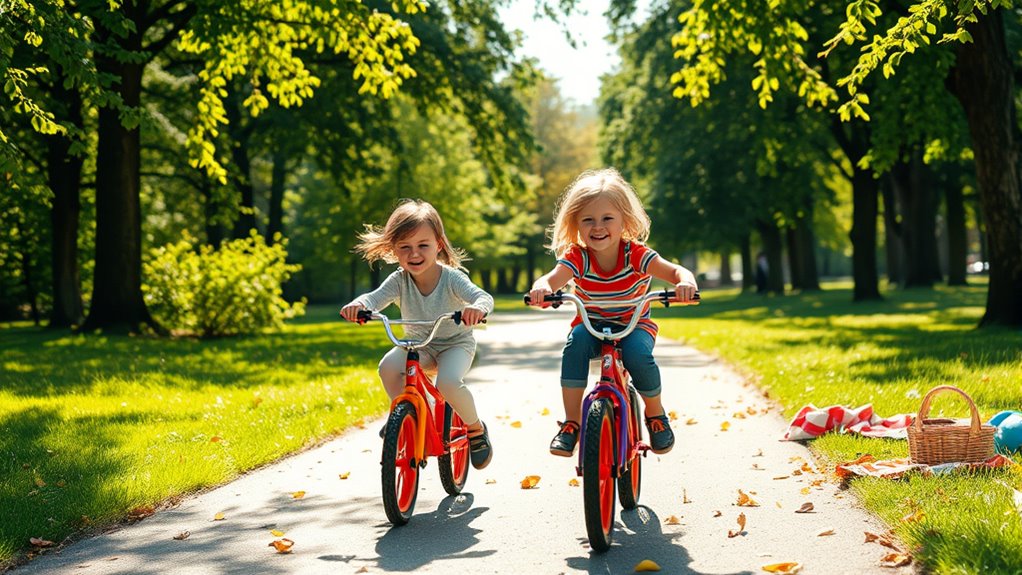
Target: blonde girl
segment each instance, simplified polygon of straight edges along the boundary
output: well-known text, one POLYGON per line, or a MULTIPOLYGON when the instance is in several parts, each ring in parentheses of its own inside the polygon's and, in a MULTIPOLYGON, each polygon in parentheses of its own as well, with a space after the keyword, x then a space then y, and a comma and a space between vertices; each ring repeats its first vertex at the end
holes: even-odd
MULTIPOLYGON (((646 295, 653 277, 673 284, 678 300, 691 301, 697 290, 695 277, 689 270, 662 258, 645 244, 650 232, 650 220, 632 186, 613 168, 583 172, 567 189, 559 201, 551 231, 551 249, 558 259, 553 269, 536 281, 528 295, 537 305, 546 296, 574 281, 576 295, 584 301, 631 299, 646 295)), ((645 418, 653 451, 658 454, 670 451, 674 443, 674 436, 662 404, 660 372, 652 353, 657 330, 646 305, 641 314, 637 329, 621 341, 623 363, 645 405, 645 418)), ((550 445, 551 454, 571 457, 577 444, 582 400, 588 380, 589 361, 600 354, 600 342, 587 331, 577 315, 562 353, 561 384, 565 418, 550 445)), ((599 322, 613 326, 627 325, 633 312, 610 308, 591 308, 599 322)))
MULTIPOLYGON (((470 456, 473 466, 480 469, 488 465, 492 457, 492 448, 486 426, 478 416, 473 396, 463 381, 475 355, 476 343, 471 328, 493 310, 493 298, 474 284, 460 268, 464 254, 448 242, 440 216, 431 204, 420 200, 406 200, 399 204, 382 229, 370 226, 359 236, 360 242, 355 249, 369 262, 380 260, 400 265, 376 290, 360 296, 342 308, 341 315, 349 321, 356 321, 359 310, 380 311, 395 301, 400 308, 402 318, 408 320, 431 320, 443 314, 461 310, 463 326, 443 321, 432 342, 419 350, 421 363, 425 369, 437 369, 436 384, 438 389, 468 426, 471 447, 470 456)), ((380 378, 391 400, 404 390, 404 371, 407 351, 395 346, 379 363, 380 378)), ((405 327, 408 338, 423 339, 428 335, 429 327, 409 325, 405 327)))

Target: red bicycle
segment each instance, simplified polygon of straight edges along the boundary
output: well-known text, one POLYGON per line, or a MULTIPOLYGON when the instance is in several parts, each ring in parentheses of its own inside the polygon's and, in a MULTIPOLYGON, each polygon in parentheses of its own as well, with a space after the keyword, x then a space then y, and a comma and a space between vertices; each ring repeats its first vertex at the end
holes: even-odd
MULTIPOLYGON (((621 359, 620 341, 632 333, 638 322, 643 307, 649 302, 658 301, 666 307, 677 302, 674 291, 666 290, 629 300, 606 300, 585 302, 575 295, 558 292, 544 297, 544 302, 556 308, 566 301, 574 304, 587 330, 601 342, 601 375, 597 385, 584 397, 580 430, 579 462, 576 471, 582 477, 586 528, 591 547, 599 553, 610 548, 615 512, 615 493, 620 497, 622 509, 634 509, 638 504, 641 487, 641 459, 651 447, 642 440, 642 423, 641 403, 621 359), (622 307, 635 306, 629 325, 614 333, 609 326, 598 330, 591 323, 587 308, 622 307)), ((693 301, 685 303, 697 304, 700 296, 697 292, 693 301)), ((526 296, 525 303, 530 304, 530 298, 526 296)))
POLYGON ((390 414, 384 429, 382 462, 382 494, 386 514, 391 523, 397 526, 406 524, 411 518, 416 501, 420 469, 426 467, 428 457, 437 456, 441 482, 448 495, 460 494, 467 480, 470 458, 468 428, 461 418, 445 400, 420 365, 418 350, 431 342, 441 322, 449 319, 460 325, 461 311, 444 314, 433 320, 393 320, 377 312, 363 310, 358 313, 358 323, 374 320, 382 321, 388 337, 394 345, 407 350, 405 390, 392 401, 390 414), (392 330, 391 325, 431 325, 432 329, 424 340, 399 339, 392 330))

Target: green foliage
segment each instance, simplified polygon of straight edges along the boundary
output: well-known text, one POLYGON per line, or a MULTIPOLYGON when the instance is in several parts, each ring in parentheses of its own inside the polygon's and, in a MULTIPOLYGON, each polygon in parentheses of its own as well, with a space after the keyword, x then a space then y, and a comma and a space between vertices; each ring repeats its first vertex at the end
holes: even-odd
POLYGON ((269 245, 256 233, 247 238, 225 242, 217 249, 205 244, 196 252, 189 237, 177 243, 153 250, 151 260, 144 264, 145 282, 143 292, 148 307, 161 324, 178 332, 210 337, 258 333, 270 329, 281 329, 285 320, 304 314, 304 301, 289 303, 282 298, 282 285, 289 277, 300 269, 300 265, 286 263, 286 243, 279 238, 275 244, 269 245))

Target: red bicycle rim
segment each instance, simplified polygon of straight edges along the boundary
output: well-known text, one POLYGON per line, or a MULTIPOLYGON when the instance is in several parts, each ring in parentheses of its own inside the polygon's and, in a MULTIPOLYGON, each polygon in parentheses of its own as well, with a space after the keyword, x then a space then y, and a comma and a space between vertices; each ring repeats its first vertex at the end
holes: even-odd
POLYGON ((604 533, 609 533, 613 522, 614 481, 612 474, 614 458, 614 440, 610 417, 605 417, 602 421, 601 437, 600 444, 599 483, 601 523, 604 533))
POLYGON ((396 487, 398 497, 397 499, 399 510, 403 513, 407 512, 415 499, 416 481, 419 466, 411 464, 415 450, 416 427, 414 417, 405 417, 400 428, 395 464, 397 476, 396 487))

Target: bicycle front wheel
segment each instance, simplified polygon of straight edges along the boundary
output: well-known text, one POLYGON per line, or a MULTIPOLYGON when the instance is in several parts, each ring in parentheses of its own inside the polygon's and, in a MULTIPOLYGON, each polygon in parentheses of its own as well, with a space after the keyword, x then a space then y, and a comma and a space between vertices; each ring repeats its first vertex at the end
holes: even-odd
POLYGON ((416 500, 419 475, 419 462, 415 460, 415 449, 417 429, 416 410, 410 402, 405 401, 398 404, 390 414, 385 430, 382 460, 382 492, 385 511, 388 518, 394 526, 405 525, 411 517, 416 500))
POLYGON ((446 492, 450 495, 456 495, 460 494, 466 482, 469 469, 469 443, 466 426, 460 416, 456 414, 448 403, 445 407, 445 416, 443 437, 447 452, 439 457, 438 465, 440 473, 441 482, 446 492))
MULTIPOLYGON (((628 468, 621 474, 617 483, 620 502, 623 509, 630 510, 637 507, 641 490, 642 468, 642 456, 640 451, 636 449, 631 449, 626 453, 633 456, 626 464, 628 468)), ((629 385, 629 393, 632 410, 631 416, 632 420, 631 424, 635 427, 635 441, 641 440, 641 423, 639 411, 639 397, 634 387, 629 385)))
POLYGON ((614 441, 614 413, 612 403, 606 399, 598 399, 591 404, 586 418, 585 443, 583 450, 583 485, 585 518, 588 536, 592 549, 600 553, 608 550, 611 544, 613 524, 615 512, 614 441))

